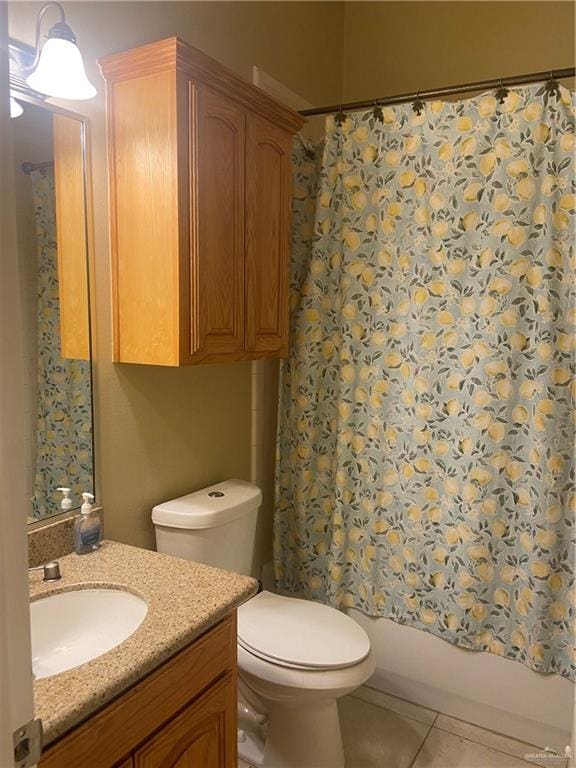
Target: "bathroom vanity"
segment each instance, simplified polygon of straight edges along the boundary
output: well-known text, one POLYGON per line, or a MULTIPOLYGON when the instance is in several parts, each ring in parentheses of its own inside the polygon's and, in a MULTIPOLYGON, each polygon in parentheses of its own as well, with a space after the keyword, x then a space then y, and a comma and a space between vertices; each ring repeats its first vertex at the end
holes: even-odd
POLYGON ((209 768, 237 768, 236 608, 257 590, 253 579, 160 554, 106 541, 100 551, 85 556, 67 555, 61 559, 62 581, 46 585, 38 572, 31 576, 31 600, 60 592, 87 589, 113 589, 131 592, 146 601, 149 611, 139 628, 119 646, 81 666, 35 681, 36 712, 43 722, 46 744, 39 768, 129 768, 169 768, 184 763, 209 768))
POLYGON ((235 768, 237 731, 236 720, 236 641, 235 616, 229 616, 175 657, 104 709, 47 750, 40 762, 40 768, 63 768, 75 765, 85 768, 105 768, 114 766, 146 768, 176 766, 180 760, 206 768, 235 768))

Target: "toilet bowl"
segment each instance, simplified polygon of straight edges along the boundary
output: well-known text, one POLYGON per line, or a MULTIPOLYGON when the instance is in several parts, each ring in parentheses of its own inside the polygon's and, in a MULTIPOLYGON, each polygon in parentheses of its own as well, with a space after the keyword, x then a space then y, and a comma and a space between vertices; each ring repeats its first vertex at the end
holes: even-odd
POLYGON ((260 702, 259 713, 267 716, 267 723, 250 721, 239 738, 239 755, 253 765, 264 768, 344 768, 344 758, 337 705, 337 700, 363 684, 374 673, 374 661, 367 635, 361 627, 348 617, 332 608, 314 602, 262 592, 241 606, 238 612, 238 666, 241 680, 260 702))
MULTIPOLYGON (((257 768, 345 768, 337 704, 338 699, 362 685, 375 671, 368 635, 351 617, 323 604, 262 591, 238 608, 239 728, 239 756, 257 768)), ((155 526, 157 551, 250 575, 253 556, 257 512, 261 503, 261 492, 256 486, 237 480, 229 480, 154 507, 152 518, 155 526)))

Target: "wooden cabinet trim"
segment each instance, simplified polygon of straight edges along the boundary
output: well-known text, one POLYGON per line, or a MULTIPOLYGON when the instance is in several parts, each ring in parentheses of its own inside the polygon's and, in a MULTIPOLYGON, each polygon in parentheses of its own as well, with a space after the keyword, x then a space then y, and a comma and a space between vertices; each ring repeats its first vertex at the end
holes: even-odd
POLYGON ((214 682, 230 672, 236 675, 236 612, 219 624, 99 712, 48 748, 39 762, 39 768, 69 768, 74 765, 86 768, 110 768, 122 763, 134 750, 210 686, 214 682))
POLYGON ((187 93, 186 108, 186 118, 185 137, 181 138, 188 148, 188 167, 189 231, 188 255, 189 261, 190 314, 188 318, 188 327, 190 331, 190 339, 187 351, 188 359, 200 347, 201 339, 200 329, 196 320, 200 299, 199 265, 196 256, 199 246, 198 224, 199 220, 198 203, 198 138, 197 133, 194 129, 197 124, 198 116, 198 90, 196 85, 185 78, 182 78, 184 84, 183 91, 187 93))
POLYGON ((219 62, 177 37, 172 37, 105 57, 99 60, 99 64, 106 81, 115 82, 168 69, 175 68, 185 73, 189 79, 202 83, 234 99, 246 109, 260 114, 290 132, 298 132, 307 121, 302 116, 237 75, 219 62))

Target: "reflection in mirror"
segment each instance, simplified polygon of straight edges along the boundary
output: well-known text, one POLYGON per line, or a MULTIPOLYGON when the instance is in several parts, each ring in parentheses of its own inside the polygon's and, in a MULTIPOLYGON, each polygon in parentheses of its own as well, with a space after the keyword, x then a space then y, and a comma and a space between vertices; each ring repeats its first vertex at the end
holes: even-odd
POLYGON ((94 492, 92 399, 86 194, 85 126, 82 120, 46 105, 22 101, 23 114, 12 121, 17 208, 18 241, 24 325, 25 386, 27 390, 27 480, 30 503, 27 520, 34 522, 66 511, 61 488, 70 488, 71 508, 80 507, 82 491, 94 492))

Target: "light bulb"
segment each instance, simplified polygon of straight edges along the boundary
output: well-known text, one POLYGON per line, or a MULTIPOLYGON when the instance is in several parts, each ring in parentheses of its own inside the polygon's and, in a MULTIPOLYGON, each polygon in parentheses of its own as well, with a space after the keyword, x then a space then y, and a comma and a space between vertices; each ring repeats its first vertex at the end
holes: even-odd
POLYGON ((10 95, 10 118, 17 118, 23 114, 23 109, 20 103, 15 99, 10 95))
POLYGON ((56 37, 51 37, 45 43, 41 51, 37 67, 27 78, 28 85, 36 91, 54 97, 75 100, 80 100, 93 98, 97 92, 86 76, 81 54, 77 46, 72 41, 56 37))

